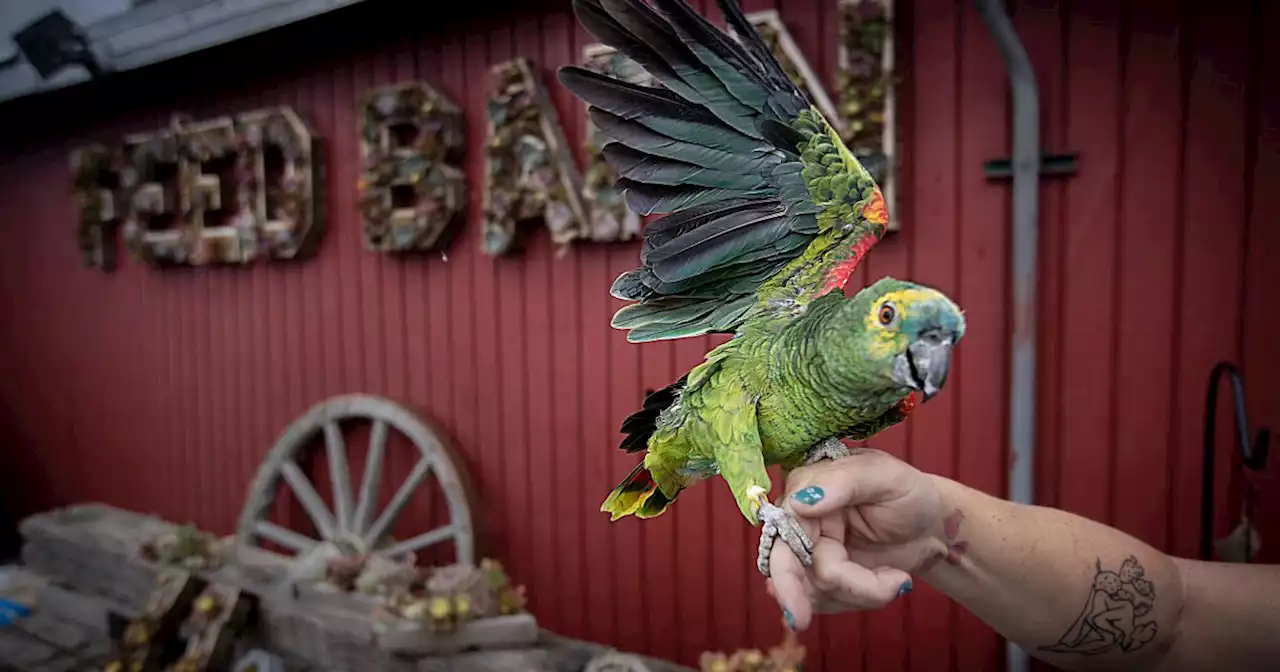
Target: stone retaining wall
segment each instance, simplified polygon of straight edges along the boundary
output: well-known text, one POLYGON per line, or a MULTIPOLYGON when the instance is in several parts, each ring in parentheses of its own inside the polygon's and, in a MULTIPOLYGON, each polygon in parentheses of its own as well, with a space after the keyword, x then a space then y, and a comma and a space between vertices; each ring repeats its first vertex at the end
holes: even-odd
MULTIPOLYGON (((406 672, 422 671, 581 672, 590 660, 609 650, 603 646, 557 637, 541 631, 530 614, 483 619, 463 624, 454 634, 432 633, 409 623, 381 635, 374 632, 371 616, 376 601, 370 596, 326 593, 312 588, 291 586, 282 580, 287 568, 287 558, 255 548, 237 547, 218 570, 194 572, 208 581, 247 590, 258 597, 258 622, 254 632, 240 646, 261 648, 285 657, 295 669, 406 672)), ((142 543, 176 528, 171 522, 100 504, 86 504, 39 514, 24 520, 19 528, 25 541, 22 556, 25 566, 53 584, 55 602, 59 593, 99 606, 95 620, 110 610, 129 618, 140 612, 156 586, 159 567, 140 558, 137 551, 142 543)), ((659 660, 634 658, 636 672, 692 672, 659 660)))

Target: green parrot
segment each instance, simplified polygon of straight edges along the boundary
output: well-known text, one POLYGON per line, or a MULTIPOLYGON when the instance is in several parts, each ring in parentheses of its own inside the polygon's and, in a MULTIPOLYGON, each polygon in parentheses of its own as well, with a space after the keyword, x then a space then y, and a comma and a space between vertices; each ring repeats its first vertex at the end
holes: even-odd
POLYGON ((615 520, 630 515, 648 519, 664 513, 687 487, 718 474, 726 481, 744 518, 762 529, 757 566, 767 577, 773 540, 780 536, 807 567, 812 563, 812 544, 792 514, 770 502, 769 464, 789 470, 808 462, 850 454, 841 439, 864 439, 904 420, 919 401, 929 401, 946 383, 951 353, 966 329, 961 309, 941 291, 886 277, 848 298, 842 289, 861 260, 885 233, 888 217, 880 189, 816 107, 786 74, 734 0, 718 0, 736 40, 677 0, 573 0, 576 16, 591 33, 646 69, 663 87, 638 86, 570 65, 559 70, 559 81, 588 104, 590 119, 605 139, 602 154, 619 175, 615 184, 635 213, 666 215, 644 228, 639 267, 616 278, 610 293, 631 303, 617 311, 612 321, 633 343, 725 332, 734 335, 673 384, 652 394, 622 425, 624 452, 646 454, 600 507, 615 520))

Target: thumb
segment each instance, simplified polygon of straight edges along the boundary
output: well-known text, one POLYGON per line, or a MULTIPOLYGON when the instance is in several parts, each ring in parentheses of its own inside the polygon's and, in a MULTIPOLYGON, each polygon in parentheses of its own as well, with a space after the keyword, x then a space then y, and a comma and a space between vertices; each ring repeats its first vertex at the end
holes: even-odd
POLYGON ((823 463, 808 468, 798 476, 795 492, 791 496, 790 507, 798 516, 817 517, 838 512, 845 507, 884 502, 896 496, 899 489, 897 481, 902 475, 894 467, 900 465, 895 458, 879 451, 867 450, 830 462, 823 463))

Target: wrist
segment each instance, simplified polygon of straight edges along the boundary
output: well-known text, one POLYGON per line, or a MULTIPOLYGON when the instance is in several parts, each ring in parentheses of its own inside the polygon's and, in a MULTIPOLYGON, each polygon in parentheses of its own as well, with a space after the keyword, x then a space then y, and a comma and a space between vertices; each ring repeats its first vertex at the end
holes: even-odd
POLYGON ((964 533, 966 525, 968 489, 953 480, 931 474, 925 474, 938 495, 934 520, 922 541, 919 560, 912 573, 928 574, 940 566, 960 567, 965 563, 970 544, 964 533))

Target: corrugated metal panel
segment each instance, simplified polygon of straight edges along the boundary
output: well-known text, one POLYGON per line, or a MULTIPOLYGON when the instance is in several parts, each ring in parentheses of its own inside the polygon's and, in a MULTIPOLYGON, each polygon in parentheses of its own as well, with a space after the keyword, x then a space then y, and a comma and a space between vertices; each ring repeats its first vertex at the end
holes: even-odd
MULTIPOLYGON (((279 432, 309 405, 331 395, 361 390, 417 405, 457 445, 476 484, 489 547, 530 590, 534 611, 550 629, 693 662, 702 650, 773 644, 780 635, 779 614, 752 568, 755 538, 719 482, 687 492, 671 515, 652 521, 609 524, 597 505, 634 459, 615 450, 618 423, 643 397, 698 361, 712 339, 634 346, 609 327, 611 279, 635 263, 636 245, 582 245, 559 259, 538 231, 523 255, 493 260, 478 253, 480 189, 470 189, 471 221, 447 257, 398 259, 363 251, 355 209, 357 93, 373 84, 423 78, 468 109, 468 180, 480 185, 486 65, 520 53, 538 62, 571 138, 582 137, 582 110, 550 75, 589 41, 562 1, 545 8, 513 5, 478 17, 413 15, 409 8, 359 9, 123 77, 112 91, 69 91, 9 107, 7 128, 16 130, 0 169, 0 315, 9 331, 0 354, 0 456, 7 503, 28 511, 74 500, 99 499, 229 533, 251 474, 279 432), (91 137, 154 127, 176 110, 202 116, 289 103, 312 122, 328 143, 330 228, 316 258, 301 264, 160 273, 127 262, 111 275, 79 268, 66 172, 66 152, 91 137)), ((1277 173, 1276 94, 1248 55, 1276 61, 1245 14, 1184 15, 1168 3, 1024 1, 1015 10, 1043 86, 1046 149, 1080 153, 1079 176, 1044 186, 1040 493, 1044 500, 1115 524, 1160 548, 1195 552, 1200 403, 1209 366, 1221 356, 1243 362, 1256 422, 1280 426, 1280 402, 1262 383, 1280 374, 1271 342, 1280 305, 1268 260, 1280 254, 1265 190, 1277 173)), ((981 162, 1008 153, 1006 84, 997 55, 970 3, 920 0, 900 4, 903 39, 901 231, 877 246, 858 282, 890 274, 926 282, 956 295, 973 323, 948 391, 875 444, 922 467, 1000 494, 1005 487, 1008 187, 985 182, 981 162)), ((815 670, 996 669, 1001 641, 991 630, 926 586, 880 613, 831 617, 806 638, 815 670)), ((834 2, 786 0, 775 4, 819 73, 835 75, 834 2)), ((398 529, 404 535, 443 515, 443 503, 423 497, 398 529)), ((412 463, 393 449, 389 467, 404 475, 412 463)), ((1224 493, 1219 528, 1229 525, 1224 493)), ((280 515, 300 519, 286 502, 280 515)))
MULTIPOLYGON (((1276 425, 1278 408, 1264 382, 1276 374, 1275 362, 1262 353, 1263 329, 1275 321, 1274 281, 1263 277, 1258 255, 1276 253, 1251 195, 1276 151, 1266 135, 1276 113, 1274 85, 1258 78, 1266 69, 1255 27, 1258 9, 1242 2, 1212 11, 1137 0, 1131 3, 1085 3, 1032 3, 1018 17, 1038 65, 1046 99, 1048 149, 1079 152, 1079 175, 1045 189, 1043 384, 1041 439, 1045 455, 1039 486, 1047 501, 1118 526, 1152 544, 1187 556, 1196 554, 1203 403, 1210 368, 1223 359, 1243 364, 1254 424, 1276 425)), ((1238 506, 1228 501, 1228 464, 1235 440, 1220 420, 1217 512, 1221 534, 1234 524, 1238 506)))
MULTIPOLYGON (((1280 69, 1280 44, 1262 38, 1262 27, 1280 19, 1280 6, 1264 3, 1251 22, 1251 53, 1255 58, 1249 80, 1251 103, 1246 141, 1248 178, 1246 185, 1248 216, 1244 262, 1243 339, 1242 364, 1249 377, 1247 383, 1251 422, 1270 427, 1275 433, 1280 426, 1280 387, 1273 382, 1280 369, 1280 350, 1277 346, 1277 308, 1280 304, 1280 283, 1273 263, 1280 255, 1280 214, 1273 193, 1274 185, 1280 184, 1280 90, 1266 74, 1280 69)), ((1272 481, 1258 483, 1263 494, 1261 519, 1267 539, 1280 540, 1280 488, 1272 481)), ((1280 550, 1274 542, 1262 553, 1267 562, 1280 562, 1280 550)), ((1273 466, 1268 476, 1273 480, 1278 467, 1273 466)))

